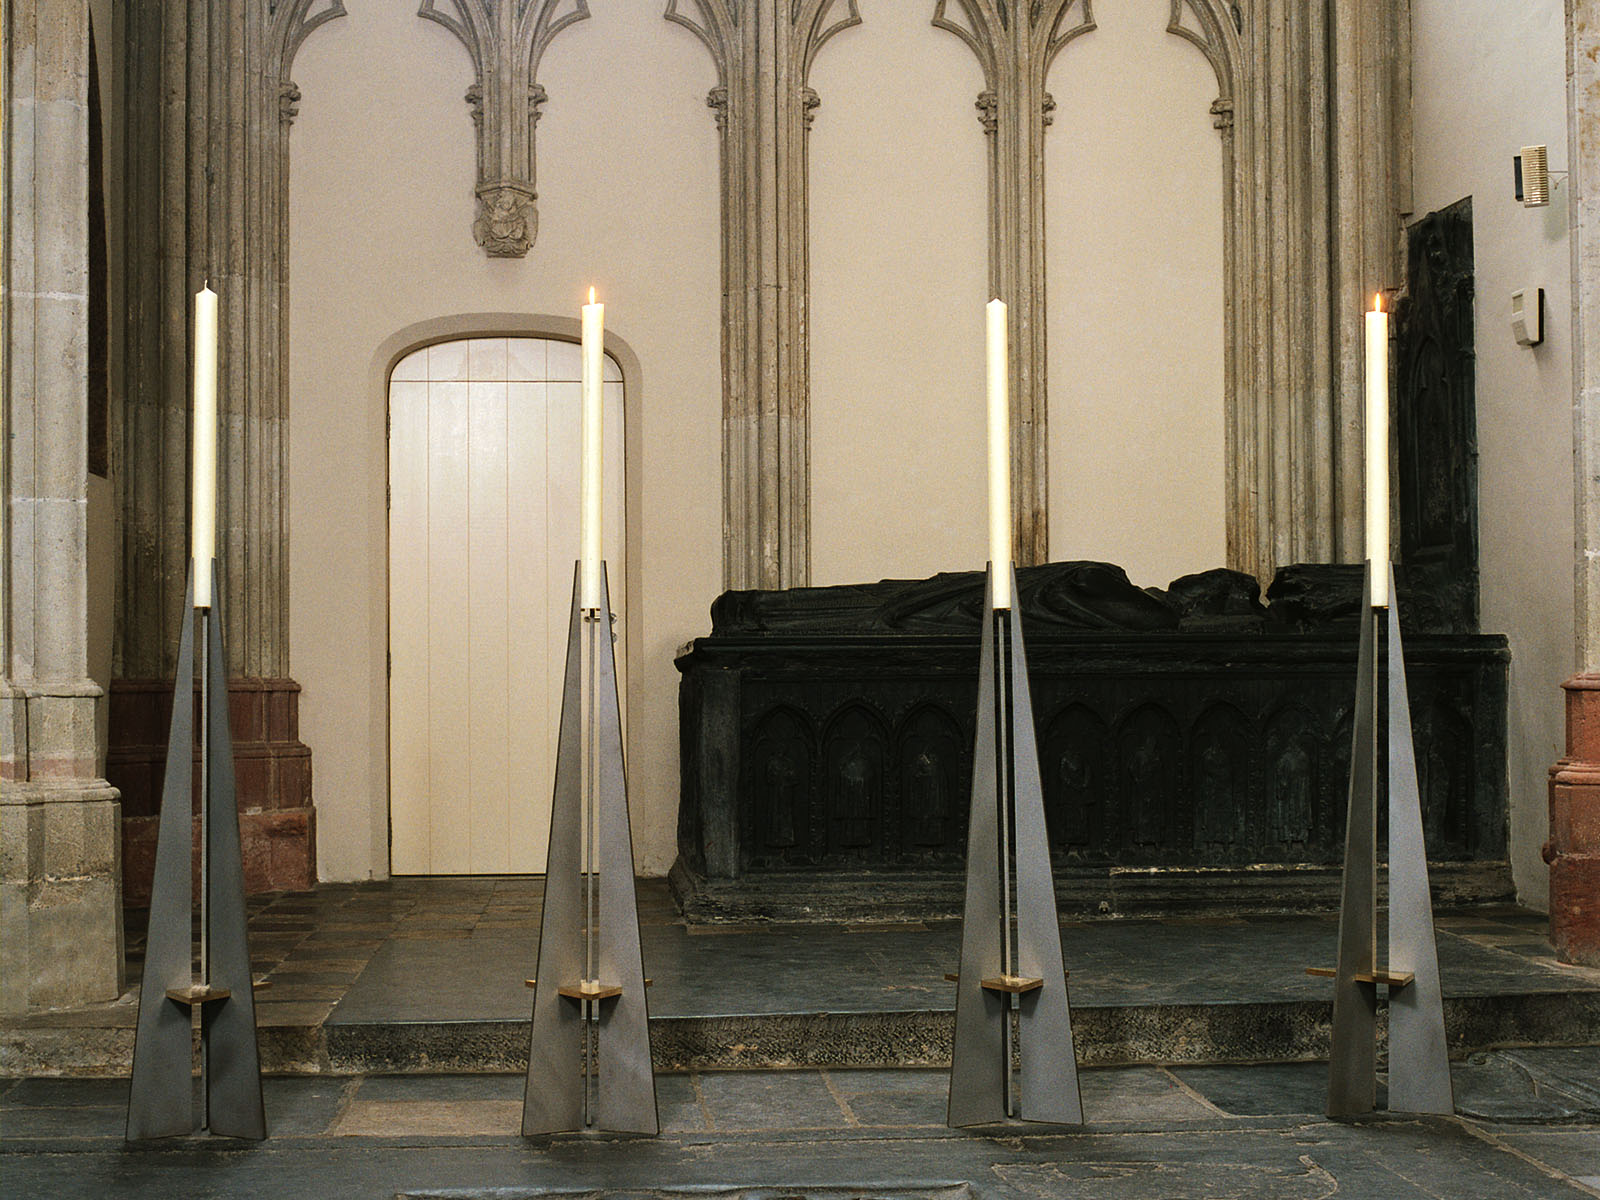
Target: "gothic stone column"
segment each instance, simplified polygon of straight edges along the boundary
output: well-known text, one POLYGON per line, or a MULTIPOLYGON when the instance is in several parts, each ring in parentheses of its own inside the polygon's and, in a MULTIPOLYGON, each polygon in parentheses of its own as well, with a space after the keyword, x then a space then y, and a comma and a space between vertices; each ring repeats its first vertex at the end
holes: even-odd
POLYGON ((87 597, 88 233, 88 12, 85 0, 22 0, 4 6, 6 131, 3 199, 11 220, 5 270, 6 515, 3 528, 6 592, 0 614, 4 675, 0 682, 0 982, 0 1012, 13 1013, 115 999, 123 983, 117 793, 100 774, 95 719, 102 692, 89 678, 87 597))
POLYGON ((809 460, 807 134, 820 99, 806 82, 818 49, 835 34, 861 22, 854 0, 668 0, 664 18, 689 29, 709 48, 720 80, 708 97, 721 137, 723 310, 724 587, 771 588, 802 586, 809 581, 809 460))
POLYGON ((246 0, 177 0, 131 9, 128 110, 145 118, 131 124, 129 143, 127 394, 120 421, 123 540, 107 772, 124 792, 124 843, 130 898, 147 895, 165 753, 165 733, 188 560, 189 379, 192 294, 208 279, 220 297, 219 396, 219 563, 233 733, 239 762, 238 793, 247 887, 254 891, 306 888, 315 880, 315 828, 309 750, 297 738, 299 686, 288 677, 287 378, 287 148, 298 93, 288 75, 295 51, 313 29, 345 12, 339 0, 288 0, 273 7, 246 0))
POLYGON ((1577 544, 1575 568, 1576 656, 1585 671, 1562 685, 1566 692, 1567 755, 1552 768, 1550 786, 1550 831, 1543 855, 1550 866, 1549 897, 1552 940, 1562 961, 1600 966, 1600 12, 1593 0, 1567 0, 1568 134, 1573 310, 1574 461, 1577 544))

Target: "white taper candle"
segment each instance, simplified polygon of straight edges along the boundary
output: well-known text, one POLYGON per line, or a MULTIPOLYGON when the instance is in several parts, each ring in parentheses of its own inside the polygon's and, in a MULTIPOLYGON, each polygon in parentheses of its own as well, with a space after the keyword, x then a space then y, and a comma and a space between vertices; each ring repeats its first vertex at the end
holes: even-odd
POLYGON ((993 299, 986 306, 989 485, 989 557, 993 568, 994 586, 993 603, 997 610, 1011 607, 1011 567, 1012 557, 1010 460, 1011 456, 1008 369, 1007 305, 999 299, 993 299))
POLYGON ((217 468, 217 386, 218 298, 208 285, 195 296, 195 334, 193 368, 193 419, 191 549, 194 571, 194 603, 196 608, 210 608, 212 603, 212 562, 215 555, 217 468))
POLYGON ((603 304, 595 302, 595 291, 590 288, 590 302, 582 307, 582 404, 580 546, 581 572, 580 607, 587 609, 599 609, 601 602, 602 524, 603 477, 602 472, 603 421, 603 304))
POLYGON ((1365 318, 1366 456, 1366 537, 1367 555, 1372 567, 1372 607, 1386 607, 1388 603, 1388 582, 1390 562, 1388 364, 1388 314, 1382 310, 1380 294, 1365 318))

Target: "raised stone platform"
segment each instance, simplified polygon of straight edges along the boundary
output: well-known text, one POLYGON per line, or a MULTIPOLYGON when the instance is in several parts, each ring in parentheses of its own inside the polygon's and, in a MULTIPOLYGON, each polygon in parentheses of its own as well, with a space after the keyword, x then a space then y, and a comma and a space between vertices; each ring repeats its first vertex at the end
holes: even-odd
MULTIPOLYGON (((536 969, 540 880, 471 878, 321 886, 312 893, 252 901, 250 929, 256 971, 273 985, 257 998, 264 1069, 270 1073, 340 1074, 517 1071, 524 1069, 532 998, 523 981, 536 969)), ((639 892, 656 1066, 672 1070, 807 1066, 940 1066, 948 1063, 955 990, 943 977, 958 963, 959 924, 952 921, 689 927, 678 914, 662 880, 645 880, 639 892)), ((1304 970, 1335 961, 1335 915, 1299 915, 1066 921, 1063 930, 1080 1058, 1085 1065, 1311 1061, 1326 1056, 1332 987, 1304 970)), ((1544 917, 1505 905, 1444 913, 1438 923, 1448 1033, 1454 1057, 1499 1046, 1587 1044, 1600 1040, 1600 970, 1560 965, 1546 941, 1544 917)), ((131 990, 115 1003, 29 1016, 0 1027, 0 1074, 118 1075, 129 1071, 138 992, 131 990)), ((130 956, 142 954, 143 913, 129 917, 130 956)))

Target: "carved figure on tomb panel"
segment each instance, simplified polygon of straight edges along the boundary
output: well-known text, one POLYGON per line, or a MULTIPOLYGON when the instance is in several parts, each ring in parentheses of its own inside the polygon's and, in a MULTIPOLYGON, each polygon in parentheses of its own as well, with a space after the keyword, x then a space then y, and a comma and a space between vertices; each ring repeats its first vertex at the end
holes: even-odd
POLYGON ((792 847, 796 841, 794 815, 797 775, 793 761, 785 752, 777 751, 768 760, 765 773, 766 797, 772 817, 769 845, 778 848, 792 847))
POLYGON ((867 760, 858 747, 853 747, 843 760, 836 782, 834 810, 834 819, 840 831, 839 845, 854 847, 871 845, 871 829, 874 806, 873 790, 867 760))
POLYGON ((748 770, 748 800, 752 828, 757 833, 759 848, 770 852, 775 861, 809 860, 817 851, 810 844, 812 836, 809 812, 811 802, 813 750, 807 724, 799 714, 785 707, 767 713, 757 725, 748 770))
POLYGON ((924 845, 938 845, 944 840, 944 829, 948 814, 948 793, 943 766, 926 750, 922 750, 912 764, 907 792, 908 826, 913 832, 913 840, 924 845))
POLYGON ((1168 850, 1171 846, 1177 802, 1180 739, 1177 727, 1169 713, 1147 705, 1128 720, 1119 741, 1124 777, 1124 824, 1129 840, 1143 851, 1168 850))
POLYGON ((825 736, 826 794, 829 830, 828 849, 856 858, 879 847, 882 839, 884 769, 887 741, 880 720, 864 709, 854 705, 834 722, 825 736))
MULTIPOLYGON (((1329 765, 1323 776, 1325 783, 1325 802, 1321 810, 1319 838, 1328 851, 1327 862, 1342 862, 1347 822, 1351 763, 1353 715, 1349 705, 1342 705, 1336 710, 1332 735, 1327 739, 1325 760, 1329 765)), ((1379 804, 1379 816, 1382 820, 1386 813, 1386 805, 1379 804)))
POLYGON ((1275 838, 1279 843, 1291 847, 1303 847, 1311 840, 1311 760, 1303 746, 1297 742, 1289 745, 1277 759, 1272 774, 1272 810, 1275 838))
POLYGON ((1092 711, 1080 704, 1073 704, 1060 713, 1047 727, 1041 754, 1047 823, 1052 844, 1072 855, 1104 850, 1103 814, 1108 777, 1105 768, 1106 725, 1092 711))
POLYGON ((1248 722, 1238 710, 1227 704, 1211 707, 1194 727, 1191 755, 1192 838, 1194 847, 1205 861, 1217 862, 1249 856, 1254 835, 1249 807, 1249 791, 1252 733, 1248 722))
POLYGON ((1436 696, 1419 707, 1415 731, 1420 799, 1429 858, 1465 857, 1471 849, 1470 810, 1473 758, 1472 739, 1465 723, 1445 696, 1436 696))
POLYGON ((1320 852, 1319 789, 1326 790, 1326 781, 1319 778, 1319 745, 1315 732, 1317 722, 1310 711, 1297 704, 1282 709, 1266 721, 1265 756, 1267 767, 1264 825, 1261 848, 1267 859, 1277 861, 1310 861, 1320 852))
POLYGON ((898 806, 885 814, 886 838, 907 853, 922 857, 941 852, 954 855, 960 848, 957 798, 962 794, 964 747, 968 741, 955 720, 939 706, 924 704, 917 707, 901 724, 895 752, 898 806))
POLYGON ((1199 841, 1209 847, 1224 847, 1232 843, 1235 790, 1232 764, 1226 751, 1213 741, 1200 751, 1197 786, 1197 821, 1199 841))

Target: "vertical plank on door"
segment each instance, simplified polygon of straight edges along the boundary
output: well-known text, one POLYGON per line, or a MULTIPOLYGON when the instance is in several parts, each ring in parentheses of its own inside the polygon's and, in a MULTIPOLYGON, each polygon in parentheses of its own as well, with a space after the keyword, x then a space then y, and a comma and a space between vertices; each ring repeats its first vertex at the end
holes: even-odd
MULTIPOLYGON (((521 872, 542 872, 546 865, 554 764, 545 728, 559 717, 548 709, 547 696, 552 675, 559 678, 564 663, 548 655, 548 616, 544 600, 547 584, 546 388, 543 382, 509 382, 507 389, 507 523, 509 602, 506 607, 510 653, 508 676, 509 749, 508 794, 510 869, 521 872)), ((539 347, 541 377, 543 341, 512 338, 513 348, 539 347)))
POLYGON ((467 543, 468 547, 467 647, 467 741, 470 803, 468 868, 473 874, 504 873, 510 869, 508 838, 508 676, 507 481, 505 339, 495 339, 499 345, 499 371, 481 368, 478 362, 485 339, 470 342, 474 376, 499 374, 501 381, 469 383, 469 447, 467 543))
POLYGON ((465 382, 431 382, 429 386, 429 508, 430 554, 426 586, 429 596, 429 644, 430 874, 458 874, 470 871, 470 789, 468 735, 467 659, 468 653, 468 487, 469 385, 465 382))
MULTIPOLYGON (((398 875, 544 871, 574 559, 578 552, 580 408, 576 345, 536 339, 475 339, 436 345, 409 357, 391 381, 390 511, 391 789, 391 869, 398 875)), ((615 363, 607 359, 604 550, 610 567, 620 684, 627 657, 621 643, 625 582, 622 389, 615 363)))
MULTIPOLYGON (((546 632, 544 652, 553 667, 548 678, 543 703, 550 716, 545 729, 546 754, 553 765, 562 699, 562 675, 559 663, 564 661, 570 614, 573 568, 579 554, 580 461, 581 455, 581 385, 573 381, 553 381, 547 385, 548 412, 545 437, 547 472, 546 558, 544 603, 546 632)), ((551 375, 574 373, 560 367, 570 343, 550 342, 551 375)))
POLYGON ((390 870, 401 875, 429 871, 428 641, 428 589, 416 585, 428 575, 428 405, 425 350, 420 352, 422 382, 394 381, 390 388, 390 508, 389 512, 390 592, 390 870))
POLYGON ((602 550, 608 564, 610 596, 617 619, 612 631, 616 634, 615 657, 622 729, 625 737, 627 726, 627 690, 625 622, 622 618, 625 589, 625 521, 623 387, 615 361, 608 355, 605 359, 607 381, 603 387, 603 460, 606 483, 603 510, 602 550), (614 372, 619 381, 610 382, 614 372))

